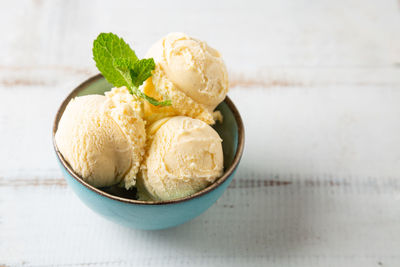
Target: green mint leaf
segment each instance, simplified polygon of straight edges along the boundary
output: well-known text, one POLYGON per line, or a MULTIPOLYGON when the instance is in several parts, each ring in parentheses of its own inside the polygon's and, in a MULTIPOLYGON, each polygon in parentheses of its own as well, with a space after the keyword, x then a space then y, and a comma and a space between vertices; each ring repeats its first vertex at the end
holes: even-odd
POLYGON ((150 59, 144 59, 134 62, 133 67, 132 69, 131 67, 130 73, 131 79, 134 86, 138 87, 143 84, 143 82, 148 79, 147 78, 151 77, 152 73, 151 72, 155 69, 155 65, 154 61, 151 57, 150 59))
POLYGON ((112 33, 101 33, 93 43, 93 57, 99 70, 106 79, 110 83, 117 87, 124 86, 131 87, 132 85, 129 74, 124 73, 120 69, 116 67, 115 62, 121 59, 133 62, 137 61, 138 59, 135 53, 123 39, 112 33))
POLYGON ((115 68, 119 69, 121 71, 125 72, 129 72, 134 66, 134 62, 132 62, 132 60, 125 58, 115 58, 113 62, 115 68))
POLYGON ((143 99, 156 106, 167 106, 171 105, 171 100, 166 100, 161 102, 143 93, 138 87, 147 79, 152 76, 151 72, 155 69, 155 64, 153 59, 145 59, 139 60, 135 53, 123 39, 112 33, 101 33, 93 43, 93 57, 99 70, 106 79, 109 82, 116 87, 126 86, 131 94, 133 94, 143 99))

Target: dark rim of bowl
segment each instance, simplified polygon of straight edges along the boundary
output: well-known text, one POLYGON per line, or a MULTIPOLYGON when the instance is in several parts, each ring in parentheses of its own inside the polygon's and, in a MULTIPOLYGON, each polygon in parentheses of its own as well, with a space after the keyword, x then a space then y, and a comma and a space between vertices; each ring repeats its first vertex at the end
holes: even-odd
POLYGON ((110 199, 131 204, 152 205, 175 204, 193 199, 201 196, 215 189, 226 181, 233 173, 239 164, 244 148, 244 126, 240 114, 235 106, 227 95, 224 101, 232 112, 236 121, 238 129, 238 143, 236 152, 232 164, 226 170, 222 176, 209 186, 198 192, 189 196, 172 200, 164 201, 151 201, 135 200, 116 196, 105 192, 87 183, 77 175, 63 157, 56 144, 55 139, 55 135, 58 125, 58 123, 67 105, 72 98, 76 97, 83 88, 96 81, 103 78, 102 74, 98 74, 88 79, 82 83, 69 94, 62 103, 58 110, 54 121, 52 133, 53 146, 58 158, 69 174, 85 187, 94 192, 110 199))

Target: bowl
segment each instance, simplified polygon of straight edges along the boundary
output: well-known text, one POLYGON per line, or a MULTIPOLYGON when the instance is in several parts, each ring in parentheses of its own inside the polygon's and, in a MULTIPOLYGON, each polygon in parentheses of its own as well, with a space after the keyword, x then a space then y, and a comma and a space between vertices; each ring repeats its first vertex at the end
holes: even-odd
POLYGON ((240 161, 243 152, 244 144, 244 127, 239 113, 231 100, 227 97, 217 108, 224 117, 223 123, 216 123, 214 128, 219 134, 223 140, 224 168, 224 174, 212 184, 204 189, 192 195, 186 197, 168 201, 142 201, 129 198, 125 194, 110 190, 96 188, 87 183, 75 173, 59 151, 55 142, 55 135, 59 121, 67 105, 73 97, 91 94, 102 94, 112 88, 112 85, 107 82, 101 74, 99 74, 87 80, 81 84, 68 95, 61 105, 56 115, 53 127, 53 144, 59 164, 65 179, 72 190, 88 207, 97 213, 110 220, 119 224, 133 228, 150 230, 161 229, 177 226, 190 220, 196 217, 208 209, 224 192, 233 178, 240 161))

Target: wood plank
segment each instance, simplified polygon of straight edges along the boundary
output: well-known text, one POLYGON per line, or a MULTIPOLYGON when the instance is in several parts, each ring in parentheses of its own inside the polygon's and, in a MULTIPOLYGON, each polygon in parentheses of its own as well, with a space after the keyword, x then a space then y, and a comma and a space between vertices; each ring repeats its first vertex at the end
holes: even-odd
MULTIPOLYGON (((246 129, 246 146, 242 166, 248 170, 257 169, 284 174, 300 174, 317 176, 322 174, 364 176, 400 177, 400 126, 397 121, 400 114, 400 92, 399 88, 367 86, 332 86, 324 88, 314 87, 288 87, 284 89, 279 88, 244 90, 233 90, 230 95, 241 111, 246 129)), ((18 90, 1 89, 3 103, 0 107, 1 136, 0 145, 6 153, 0 153, 0 161, 4 163, 0 167, 0 176, 4 179, 52 179, 61 177, 52 147, 51 136, 52 121, 59 104, 70 88, 58 88, 53 91, 40 87, 25 87, 18 90)))
MULTIPOLYGON (((294 176, 293 183, 283 186, 249 187, 231 187, 217 203, 204 214, 191 222, 176 228, 154 232, 130 230, 107 221, 93 213, 80 202, 67 187, 19 187, 11 189, 0 186, 0 247, 0 262, 14 266, 49 266, 64 265, 85 266, 89 265, 126 266, 136 265, 151 266, 170 264, 177 266, 200 266, 216 264, 236 266, 247 264, 258 266, 269 264, 292 266, 352 265, 377 266, 378 261, 387 266, 397 266, 400 262, 398 251, 400 242, 396 237, 400 232, 400 205, 398 179, 396 179, 397 187, 392 187, 390 179, 372 179, 368 184, 354 179, 346 181, 346 185, 325 183, 322 176, 320 184, 297 180, 294 176)), ((238 182, 249 173, 240 169, 238 182)), ((251 179, 260 179, 256 174, 251 179)))
POLYGON ((377 5, 375 0, 333 1, 263 1, 249 1, 245 4, 240 1, 220 1, 216 3, 211 0, 203 1, 201 5, 194 5, 176 0, 165 3, 161 0, 138 3, 128 3, 124 1, 57 1, 41 0, 43 1, 7 2, 1 17, 1 25, 7 25, 11 28, 4 28, 4 38, 0 45, 0 65, 62 65, 78 67, 93 66, 90 61, 92 42, 99 32, 113 31, 125 37, 127 41, 133 44, 139 55, 143 56, 150 45, 162 36, 172 31, 183 31, 207 41, 221 51, 231 71, 239 73, 252 73, 263 67, 391 67, 400 64, 400 38, 396 38, 400 32, 400 22, 398 3, 394 0, 377 5))

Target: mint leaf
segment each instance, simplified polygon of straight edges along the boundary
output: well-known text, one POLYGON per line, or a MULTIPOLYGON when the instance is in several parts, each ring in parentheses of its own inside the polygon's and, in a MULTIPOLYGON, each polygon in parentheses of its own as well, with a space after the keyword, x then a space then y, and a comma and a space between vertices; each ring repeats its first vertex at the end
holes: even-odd
POLYGON ((144 81, 152 75, 151 72, 155 69, 155 65, 154 61, 151 57, 150 59, 143 59, 135 62, 132 69, 130 70, 130 74, 132 82, 134 86, 138 87, 143 84, 144 81))
POLYGON ((113 62, 114 66, 121 71, 128 71, 132 68, 133 68, 135 64, 132 60, 125 58, 115 58, 113 62))
POLYGON ((112 33, 101 33, 93 43, 93 57, 99 70, 106 79, 110 83, 117 87, 126 86, 130 93, 142 98, 152 104, 158 106, 158 105, 165 106, 171 105, 171 101, 168 100, 160 102, 153 98, 143 93, 139 88, 147 78, 151 77, 151 73, 155 66, 154 59, 145 59, 139 60, 135 53, 123 39, 112 33))
POLYGON ((106 79, 110 83, 117 87, 125 86, 130 87, 131 83, 129 75, 124 75, 120 70, 115 67, 114 63, 116 59, 121 58, 134 62, 138 60, 138 59, 135 53, 123 39, 112 33, 101 33, 93 43, 93 57, 96 63, 96 66, 106 79))

